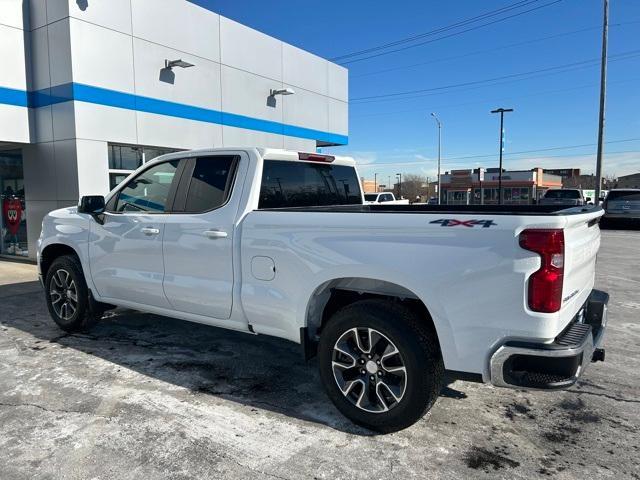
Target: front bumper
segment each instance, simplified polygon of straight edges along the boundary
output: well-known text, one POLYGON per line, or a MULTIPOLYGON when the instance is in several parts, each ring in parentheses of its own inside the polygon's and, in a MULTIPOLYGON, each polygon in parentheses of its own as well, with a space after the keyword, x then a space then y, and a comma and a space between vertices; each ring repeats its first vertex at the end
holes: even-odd
POLYGON ((551 343, 536 343, 520 341, 508 341, 494 353, 490 360, 491 382, 495 386, 515 388, 555 389, 566 388, 574 384, 589 363, 604 360, 604 351, 602 347, 607 321, 607 307, 609 296, 606 292, 593 289, 583 308, 578 313, 575 320, 551 343))

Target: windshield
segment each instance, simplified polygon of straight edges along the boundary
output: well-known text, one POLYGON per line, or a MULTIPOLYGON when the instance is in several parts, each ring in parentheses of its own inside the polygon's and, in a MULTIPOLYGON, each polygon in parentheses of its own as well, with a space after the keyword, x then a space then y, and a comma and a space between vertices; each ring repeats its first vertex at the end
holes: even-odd
POLYGON ((610 191, 606 199, 608 201, 615 200, 636 201, 640 201, 640 191, 636 190, 637 191, 631 190, 625 191, 610 191))
POLYGON ((366 194, 364 195, 365 201, 376 201, 378 194, 366 194))
POLYGON ((577 190, 550 190, 546 193, 544 198, 557 199, 580 199, 582 194, 577 190))

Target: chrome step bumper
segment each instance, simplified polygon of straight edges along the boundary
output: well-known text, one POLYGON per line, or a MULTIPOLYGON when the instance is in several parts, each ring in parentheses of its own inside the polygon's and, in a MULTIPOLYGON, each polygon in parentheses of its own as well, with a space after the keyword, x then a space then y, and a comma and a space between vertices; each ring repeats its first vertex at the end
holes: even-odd
POLYGON ((533 343, 518 341, 507 342, 494 353, 490 361, 491 383, 500 387, 546 389, 564 389, 574 384, 589 363, 604 360, 604 351, 602 347, 607 321, 607 306, 609 298, 608 293, 593 289, 588 300, 576 317, 575 321, 551 343, 533 343))

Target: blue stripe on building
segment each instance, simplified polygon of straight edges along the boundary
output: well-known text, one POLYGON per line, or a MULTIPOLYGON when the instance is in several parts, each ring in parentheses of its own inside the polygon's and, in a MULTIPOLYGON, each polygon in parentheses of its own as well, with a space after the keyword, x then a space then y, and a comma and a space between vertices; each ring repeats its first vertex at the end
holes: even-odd
POLYGON ((0 104, 5 104, 25 107, 38 108, 68 101, 79 101, 113 107, 216 124, 276 134, 323 141, 329 143, 344 145, 348 143, 348 136, 327 132, 266 120, 163 100, 77 83, 69 83, 45 89, 31 92, 0 87, 0 104))

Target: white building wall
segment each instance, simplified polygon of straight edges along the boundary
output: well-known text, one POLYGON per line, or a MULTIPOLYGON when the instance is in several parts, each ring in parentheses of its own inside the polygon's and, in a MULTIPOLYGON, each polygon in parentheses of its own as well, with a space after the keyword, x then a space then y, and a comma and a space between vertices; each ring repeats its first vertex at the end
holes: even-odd
POLYGON ((22 2, 13 0, 0 0, 0 141, 28 143, 31 137, 29 117, 29 112, 26 106, 27 98, 25 93, 28 87, 27 82, 26 40, 25 29, 29 27, 24 25, 23 6, 22 2))
POLYGON ((0 87, 32 92, 31 107, 10 105, 0 99, 0 142, 23 143, 25 190, 30 252, 39 233, 42 215, 53 208, 76 203, 80 194, 107 194, 108 184, 108 142, 181 149, 221 146, 261 146, 315 151, 317 141, 345 143, 348 132, 348 70, 184 0, 0 0, 0 62, 19 67, 0 70, 0 87), (196 65, 191 68, 164 69, 164 59, 181 59, 196 65), (293 87, 295 95, 268 98, 270 89, 293 87))

